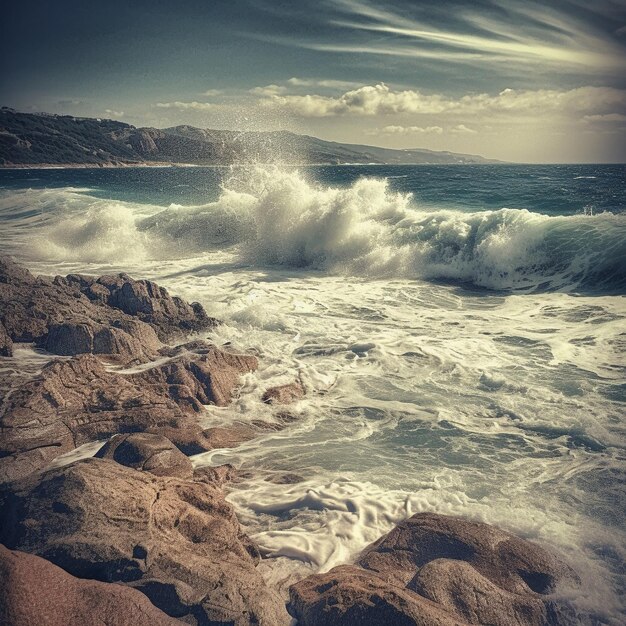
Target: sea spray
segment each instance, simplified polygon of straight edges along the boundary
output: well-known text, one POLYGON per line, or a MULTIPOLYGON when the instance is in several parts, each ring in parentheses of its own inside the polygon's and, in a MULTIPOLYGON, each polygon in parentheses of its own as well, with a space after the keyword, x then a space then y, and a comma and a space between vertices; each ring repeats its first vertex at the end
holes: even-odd
POLYGON ((362 178, 345 187, 326 186, 310 181, 300 170, 271 167, 233 168, 223 181, 218 199, 205 205, 164 207, 98 200, 78 191, 30 192, 47 207, 54 192, 61 201, 47 215, 43 231, 38 233, 40 253, 52 259, 96 261, 137 258, 174 259, 230 248, 244 264, 313 269, 330 273, 376 278, 399 278, 455 281, 495 290, 579 290, 620 293, 626 288, 626 215, 606 213, 594 215, 546 216, 523 209, 504 209, 471 213, 419 208, 410 193, 392 192, 386 179, 362 178))

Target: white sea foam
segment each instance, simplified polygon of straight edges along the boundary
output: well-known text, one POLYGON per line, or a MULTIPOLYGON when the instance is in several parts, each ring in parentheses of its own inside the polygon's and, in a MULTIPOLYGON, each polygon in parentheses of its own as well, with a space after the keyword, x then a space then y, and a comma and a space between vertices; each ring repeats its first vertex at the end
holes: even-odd
MULTIPOLYGON (((626 287, 626 216, 609 214, 550 217, 518 209, 466 213, 447 210, 422 210, 414 205, 410 195, 390 191, 385 180, 362 178, 346 188, 327 187, 310 182, 298 170, 257 169, 236 170, 225 182, 219 199, 209 204, 187 207, 173 205, 167 208, 99 200, 75 191, 56 192, 59 200, 54 219, 40 235, 40 254, 51 259, 102 262, 112 259, 174 259, 230 247, 244 263, 314 269, 355 276, 448 279, 493 289, 589 289, 621 291, 626 287)), ((46 209, 54 191, 32 193, 46 209)))

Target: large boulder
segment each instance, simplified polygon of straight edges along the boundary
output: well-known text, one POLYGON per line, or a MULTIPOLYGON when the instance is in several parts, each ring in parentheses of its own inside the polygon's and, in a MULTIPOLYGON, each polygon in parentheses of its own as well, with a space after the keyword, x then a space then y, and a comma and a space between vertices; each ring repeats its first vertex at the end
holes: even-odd
MULTIPOLYGON (((16 479, 45 466, 54 458, 85 443, 110 437, 115 434, 142 431, 152 428, 192 428, 195 432, 198 427, 192 416, 202 410, 203 405, 211 403, 223 406, 229 402, 239 381, 240 374, 250 371, 258 365, 254 356, 227 354, 211 345, 206 354, 194 355, 186 353, 171 361, 131 374, 124 375, 108 370, 94 355, 83 355, 63 361, 54 361, 43 368, 39 376, 22 384, 9 394, 0 417, 0 482, 16 479)), ((206 439, 205 435, 196 432, 197 440, 206 439)))
POLYGON ((106 458, 111 459, 122 465, 139 470, 147 471, 158 476, 172 476, 180 478, 193 478, 193 464, 171 441, 160 435, 147 433, 115 434, 96 454, 96 458, 106 458))
POLYGON ((426 615, 424 606, 435 607, 455 623, 490 624, 497 626, 529 626, 569 624, 571 619, 567 603, 561 602, 555 592, 560 588, 570 588, 579 585, 579 579, 570 567, 543 548, 490 525, 429 513, 420 513, 406 520, 363 552, 351 569, 336 568, 327 574, 311 576, 290 588, 290 611, 304 624, 323 624, 328 614, 335 615, 336 624, 374 624, 384 597, 383 605, 391 604, 406 616, 399 623, 433 625, 443 623, 437 615, 425 621, 416 621, 416 614, 426 615))
POLYGON ((0 541, 11 549, 21 550, 46 558, 74 576, 127 585, 143 592, 161 611, 192 624, 222 623, 237 626, 259 625, 278 626, 289 622, 283 602, 267 588, 255 567, 257 547, 242 533, 232 508, 225 500, 219 487, 206 481, 194 482, 134 470, 107 459, 91 458, 14 483, 0 493, 0 541))
POLYGON ((38 624, 45 626, 81 626, 114 624, 118 626, 180 626, 180 621, 173 619, 154 606, 145 595, 136 590, 126 586, 76 578, 50 562, 37 556, 17 551, 11 551, 0 544, 0 623, 12 626, 31 626, 38 624))

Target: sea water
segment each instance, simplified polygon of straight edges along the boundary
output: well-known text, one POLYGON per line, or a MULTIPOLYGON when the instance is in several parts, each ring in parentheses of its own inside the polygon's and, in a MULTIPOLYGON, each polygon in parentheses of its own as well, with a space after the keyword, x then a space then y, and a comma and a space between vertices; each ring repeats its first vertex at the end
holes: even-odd
POLYGON ((583 623, 624 623, 625 512, 626 288, 626 169, 622 166, 360 166, 281 168, 155 168, 0 171, 0 234, 3 249, 35 271, 48 274, 124 272, 158 281, 174 293, 198 302, 225 323, 207 335, 212 342, 259 355, 260 370, 245 376, 235 402, 227 408, 207 407, 203 422, 210 425, 240 421, 279 421, 277 411, 259 400, 266 387, 301 379, 307 389, 306 398, 288 409, 293 418, 284 430, 271 431, 237 448, 216 450, 194 457, 195 465, 233 463, 243 476, 228 494, 245 528, 268 558, 260 568, 280 590, 299 577, 346 562, 401 520, 419 511, 434 511, 493 523, 556 551, 579 571, 585 582, 574 598, 583 623))

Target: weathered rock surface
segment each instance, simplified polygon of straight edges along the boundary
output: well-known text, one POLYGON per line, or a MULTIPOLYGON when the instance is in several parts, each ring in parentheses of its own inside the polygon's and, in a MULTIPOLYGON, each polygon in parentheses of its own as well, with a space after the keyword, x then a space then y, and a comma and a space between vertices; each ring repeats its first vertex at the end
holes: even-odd
POLYGON ((104 458, 113 460, 122 465, 136 469, 146 471, 158 476, 171 476, 186 479, 193 478, 193 466, 191 462, 171 441, 160 435, 145 433, 117 434, 109 440, 96 454, 96 458, 104 458))
POLYGON ((9 357, 13 355, 13 343, 4 326, 0 321, 0 356, 5 356, 9 357))
POLYGON ((115 434, 142 431, 153 428, 180 429, 194 433, 195 441, 206 441, 205 450, 214 447, 190 416, 209 403, 223 405, 229 402, 242 374, 255 368, 257 364, 255 357, 225 353, 212 346, 204 355, 185 354, 175 360, 132 374, 124 375, 106 369, 94 355, 83 355, 64 361, 55 361, 44 367, 39 376, 23 384, 9 394, 0 417, 0 481, 14 480, 44 466, 58 456, 87 442, 109 437, 115 434))
POLYGON ((189 304, 177 297, 171 297, 165 289, 149 281, 136 281, 125 274, 97 278, 77 275, 53 278, 35 277, 27 270, 6 257, 0 257, 0 320, 12 342, 32 342, 56 354, 65 355, 92 353, 114 355, 123 362, 144 361, 154 358, 163 341, 214 326, 217 322, 208 316, 198 303, 189 304))
POLYGON ((300 381, 295 381, 295 382, 279 386, 271 387, 265 391, 262 397, 262 401, 269 404, 275 404, 282 405, 289 404, 301 399, 305 396, 305 389, 303 385, 300 381))
POLYGON ((540 547, 492 526, 436 514, 423 513, 412 516, 365 550, 353 566, 335 568, 326 574, 312 576, 292 586, 290 590, 290 611, 303 625, 395 623, 425 626, 463 623, 502 626, 534 626, 572 623, 567 606, 552 595, 558 585, 571 587, 578 585, 578 578, 571 568, 540 547))
POLYGON ((0 492, 0 541, 8 547, 40 555, 78 577, 125 584, 141 591, 159 608, 169 615, 193 624, 225 623, 240 626, 256 625, 279 626, 289 622, 282 601, 266 587, 255 567, 258 552, 255 545, 242 533, 232 508, 224 499, 219 488, 207 481, 193 482, 134 470, 107 459, 91 458, 14 483, 0 492))
POLYGON ((205 352, 201 354, 186 353, 160 366, 148 369, 132 377, 143 385, 168 388, 168 394, 180 405, 195 411, 201 410, 201 404, 213 404, 224 407, 230 403, 234 390, 239 383, 239 375, 256 370, 258 362, 255 356, 234 354, 223 351, 214 346, 208 345, 205 352))
POLYGON ((76 578, 50 562, 37 556, 17 551, 11 551, 0 544, 0 623, 12 626, 32 626, 38 624, 48 626, 84 626, 95 625, 138 626, 180 626, 180 621, 173 619, 154 606, 143 593, 126 586, 76 578))
POLYGON ((467 626, 467 622, 457 619, 433 603, 401 587, 391 584, 361 568, 349 565, 335 567, 329 572, 308 577, 290 588, 290 602, 288 607, 291 614, 297 618, 300 626, 467 626))

